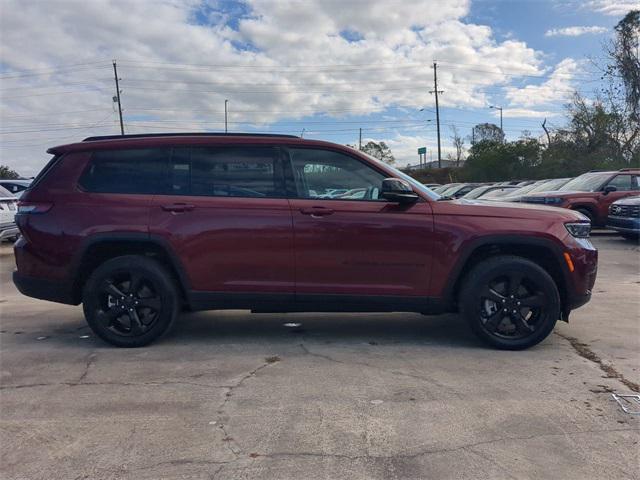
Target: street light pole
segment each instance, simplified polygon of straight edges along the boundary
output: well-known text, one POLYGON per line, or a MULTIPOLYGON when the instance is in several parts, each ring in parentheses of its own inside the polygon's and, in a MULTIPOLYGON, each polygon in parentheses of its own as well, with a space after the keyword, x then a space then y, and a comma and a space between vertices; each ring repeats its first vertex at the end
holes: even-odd
POLYGON ((227 115, 228 113, 227 109, 228 101, 226 98, 224 103, 225 121, 225 133, 229 132, 228 131, 227 120, 227 115))
POLYGON ((503 135, 504 137, 503 122, 503 107, 490 105, 492 106, 489 106, 490 109, 495 109, 500 111, 500 128, 503 135))

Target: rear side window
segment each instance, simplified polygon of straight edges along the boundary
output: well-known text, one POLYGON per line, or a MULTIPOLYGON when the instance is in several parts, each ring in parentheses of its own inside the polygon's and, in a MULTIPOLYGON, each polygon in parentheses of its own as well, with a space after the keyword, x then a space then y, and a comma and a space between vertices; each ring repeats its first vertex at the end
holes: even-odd
POLYGON ((175 149, 170 171, 170 193, 182 195, 259 198, 264 197, 284 197, 283 179, 276 149, 269 147, 196 147, 189 149, 175 149))
POLYGON ((166 173, 171 154, 171 148, 159 148, 155 149, 141 149, 97 151, 93 154, 88 166, 83 173, 79 181, 80 186, 87 191, 99 193, 153 194, 162 192, 165 188, 166 173))

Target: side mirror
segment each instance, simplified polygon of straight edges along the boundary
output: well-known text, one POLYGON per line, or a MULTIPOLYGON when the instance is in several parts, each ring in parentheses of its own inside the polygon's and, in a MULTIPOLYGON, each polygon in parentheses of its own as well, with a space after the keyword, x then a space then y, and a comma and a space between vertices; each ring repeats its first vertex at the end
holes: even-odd
POLYGON ((414 192, 409 184, 403 180, 395 178, 385 178, 382 182, 380 197, 392 202, 403 204, 415 203, 420 197, 414 192))
POLYGON ((603 193, 604 195, 608 195, 610 192, 614 192, 617 191, 617 187, 616 187, 612 185, 608 185, 603 189, 603 193))

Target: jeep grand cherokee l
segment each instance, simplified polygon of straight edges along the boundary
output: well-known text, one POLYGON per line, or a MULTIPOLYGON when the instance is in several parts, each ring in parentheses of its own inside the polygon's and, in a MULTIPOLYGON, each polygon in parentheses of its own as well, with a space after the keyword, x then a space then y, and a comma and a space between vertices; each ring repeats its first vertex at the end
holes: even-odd
POLYGON ((168 330, 182 309, 249 309, 258 312, 331 311, 407 311, 428 314, 461 311, 478 337, 501 349, 522 349, 542 341, 558 321, 589 300, 596 275, 597 252, 588 239, 590 226, 583 216, 567 209, 463 200, 445 200, 410 177, 358 151, 333 143, 276 135, 157 134, 90 138, 78 143, 50 148, 53 158, 21 198, 17 222, 22 234, 15 246, 17 269, 13 279, 19 290, 28 296, 75 305, 82 303, 87 322, 99 337, 119 347, 145 346, 168 330), (325 195, 337 189, 346 192, 336 197, 325 195))

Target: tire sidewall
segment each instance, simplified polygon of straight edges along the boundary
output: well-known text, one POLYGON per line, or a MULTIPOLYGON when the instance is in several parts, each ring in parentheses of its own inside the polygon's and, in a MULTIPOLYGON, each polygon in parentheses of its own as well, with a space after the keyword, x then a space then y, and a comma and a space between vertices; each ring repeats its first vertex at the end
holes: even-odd
POLYGON ((179 304, 175 286, 171 277, 165 269, 154 259, 131 255, 114 258, 107 261, 93 271, 83 289, 83 308, 86 320, 93 332, 99 337, 110 344, 120 347, 137 347, 146 345, 154 341, 169 330, 176 318, 179 304), (121 336, 104 327, 97 319, 97 312, 99 308, 99 301, 98 288, 105 279, 120 272, 130 272, 135 270, 143 274, 152 284, 161 300, 162 307, 154 326, 142 335, 134 337, 121 336))
POLYGON ((558 289, 553 279, 543 268, 529 260, 517 257, 498 257, 482 263, 475 267, 469 276, 461 293, 460 302, 461 311, 476 335, 486 342, 495 347, 508 350, 519 350, 531 347, 545 339, 552 331, 560 315, 561 304, 558 289), (535 282, 549 300, 543 311, 543 317, 540 324, 533 334, 521 339, 511 340, 495 336, 486 331, 481 322, 481 300, 480 292, 482 288, 497 277, 512 272, 523 273, 535 282))

